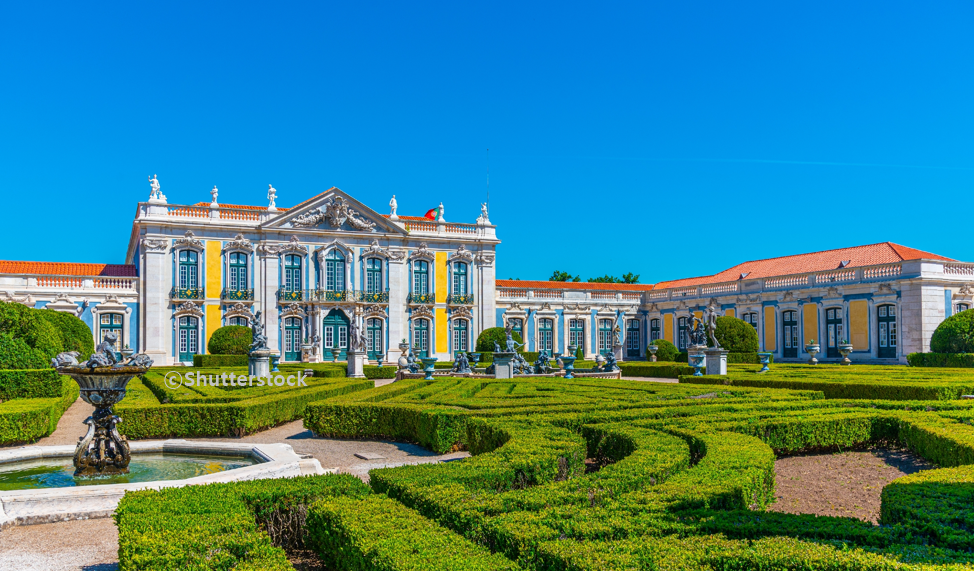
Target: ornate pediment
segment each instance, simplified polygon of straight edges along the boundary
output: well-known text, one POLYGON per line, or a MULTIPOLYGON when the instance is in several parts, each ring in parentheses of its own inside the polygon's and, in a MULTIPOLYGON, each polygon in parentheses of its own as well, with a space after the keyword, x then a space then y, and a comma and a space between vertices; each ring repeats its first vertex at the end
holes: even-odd
POLYGON ((375 305, 371 305, 364 308, 363 313, 364 317, 369 318, 384 318, 387 316, 385 308, 383 306, 375 305))
POLYGON ((347 224, 351 229, 361 231, 374 231, 375 223, 361 217, 357 211, 351 207, 347 201, 340 195, 327 200, 322 207, 315 208, 306 213, 294 217, 291 221, 292 228, 307 228, 319 226, 325 222, 333 229, 340 229, 347 224))
POLYGON ((549 312, 553 311, 551 306, 549 302, 543 302, 541 306, 538 311, 541 312, 549 312))
POLYGON ((410 318, 424 317, 431 318, 433 317, 433 312, 429 306, 417 306, 412 309, 412 312, 410 318))
POLYGON ((252 243, 243 236, 243 234, 237 234, 233 241, 225 243, 222 250, 223 252, 232 251, 244 251, 250 253, 254 250, 252 243))
POLYGON ((419 247, 410 254, 409 258, 410 260, 419 259, 423 259, 432 262, 435 258, 433 251, 429 250, 427 244, 424 242, 419 245, 419 247))
POLYGON ((178 238, 173 241, 174 248, 181 249, 187 248, 202 251, 204 250, 204 245, 202 241, 196 238, 194 233, 190 230, 187 230, 182 238, 178 238))
POLYGON ((356 200, 340 189, 333 187, 312 198, 276 215, 267 222, 265 227, 269 229, 281 228, 312 229, 335 231, 372 232, 376 230, 400 234, 407 234, 405 228, 387 219, 367 206, 356 200))
POLYGON ((2 301, 9 303, 16 303, 25 305, 29 307, 33 307, 34 303, 30 294, 20 297, 16 297, 12 295, 9 291, 4 292, 4 297, 2 301))
POLYGON ((648 309, 649 312, 654 313, 659 313, 660 311, 659 307, 658 307, 657 303, 653 302, 655 303, 651 303, 648 309))
POLYGON ((392 257, 389 251, 380 247, 378 240, 374 239, 370 241, 370 247, 362 252, 361 258, 376 257, 382 257, 388 259, 392 257))
POLYGON ((466 306, 460 306, 454 309, 452 313, 451 318, 465 318, 472 319, 472 315, 470 311, 466 306))
MULTIPOLYGON (((84 306, 78 306, 66 293, 61 293, 56 295, 53 301, 46 304, 44 308, 67 313, 72 313, 77 316, 80 316, 84 310, 84 306)), ((85 300, 85 305, 87 305, 87 300, 85 300)))
POLYGON ((287 305, 281 310, 280 314, 282 318, 289 317, 305 317, 306 315, 305 311, 301 307, 298 303, 291 303, 287 305))
MULTIPOLYGON (((879 284, 877 293, 880 295, 894 295, 896 292, 888 282, 879 284)), ((965 284, 966 285, 960 289, 959 293, 963 294, 967 293, 971 293, 971 289, 969 285, 965 284)))
POLYGON ((839 289, 834 286, 830 286, 827 290, 825 297, 828 298, 834 298, 841 297, 841 293, 839 289))
POLYGON ((466 249, 465 245, 461 244, 457 250, 451 257, 451 260, 464 260, 470 263, 473 259, 473 255, 470 251, 466 249))
POLYGON ((789 291, 785 292, 783 296, 781 301, 786 302, 796 301, 795 300, 795 296, 793 292, 789 291))
POLYGON ((576 302, 577 303, 571 304, 566 304, 564 307, 564 311, 573 312, 586 312, 590 311, 591 307, 589 306, 580 304, 576 302))
POLYGON ((297 236, 291 236, 290 240, 286 243, 271 243, 263 242, 258 245, 257 250, 260 254, 273 256, 288 253, 294 253, 302 255, 307 254, 308 250, 307 246, 301 245, 297 236))
MULTIPOLYGON (((969 283, 964 283, 958 291, 958 294, 963 295, 974 295, 974 287, 969 283)), ((882 286, 887 286, 892 293, 892 287, 888 284, 880 284, 880 291, 882 291, 882 286)))
POLYGON ((225 312, 224 318, 239 317, 245 317, 249 322, 253 315, 249 305, 238 302, 225 312))
POLYGON ((169 241, 164 239, 143 238, 141 241, 141 247, 143 252, 165 252, 169 245, 169 241))
POLYGON ((189 315, 201 318, 205 315, 200 305, 192 301, 186 301, 180 305, 175 309, 174 316, 176 318, 189 315))

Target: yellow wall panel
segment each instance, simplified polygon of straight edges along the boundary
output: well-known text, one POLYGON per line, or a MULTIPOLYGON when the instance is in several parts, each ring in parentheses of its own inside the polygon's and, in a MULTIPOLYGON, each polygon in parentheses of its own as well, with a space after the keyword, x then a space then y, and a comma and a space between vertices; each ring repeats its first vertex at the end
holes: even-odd
POLYGON ((769 306, 764 308, 764 351, 776 351, 776 333, 777 331, 775 313, 775 307, 769 306))
POLYGON ((435 317, 435 333, 436 337, 435 348, 437 353, 445 353, 449 351, 449 338, 447 313, 445 308, 436 308, 434 313, 435 317))
POLYGON ((207 241, 205 245, 206 282, 205 287, 206 289, 205 293, 208 298, 219 298, 222 290, 222 262, 221 257, 222 241, 207 241))
POLYGON ((699 319, 702 319, 703 317, 703 312, 701 311, 695 311, 694 310, 693 315, 699 319))
POLYGON ((851 336, 849 340, 856 351, 869 349, 868 332, 868 302, 865 300, 855 300, 850 302, 849 306, 850 318, 850 334, 851 336))
POLYGON ((668 341, 672 343, 674 342, 673 329, 673 314, 664 314, 663 317, 663 338, 668 341))
POLYGON ((435 290, 436 302, 443 303, 447 302, 448 288, 448 274, 447 270, 448 256, 448 252, 435 252, 435 264, 434 268, 435 278, 435 290))
POLYGON ((817 342, 819 338, 818 329, 818 308, 817 304, 812 303, 808 303, 803 306, 804 324, 804 337, 801 341, 802 346, 810 340, 814 340, 817 342))
MULTIPOLYGON (((221 307, 218 305, 205 305, 205 325, 206 327, 205 342, 204 348, 209 346, 208 345, 210 338, 217 329, 221 327, 222 316, 221 307)), ((201 349, 200 353, 205 353, 207 352, 201 349)))
POLYGON ((732 308, 730 309, 726 309, 724 315, 730 317, 736 317, 736 310, 732 308))

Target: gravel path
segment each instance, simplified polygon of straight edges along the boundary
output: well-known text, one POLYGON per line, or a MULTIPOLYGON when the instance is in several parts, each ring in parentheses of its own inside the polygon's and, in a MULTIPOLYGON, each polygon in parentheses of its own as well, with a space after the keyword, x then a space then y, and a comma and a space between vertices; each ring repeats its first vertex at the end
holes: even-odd
POLYGON ((776 460, 776 502, 768 509, 778 512, 850 517, 876 523, 880 516, 881 493, 884 486, 896 479, 934 466, 906 450, 873 449, 864 451, 784 457, 776 460))

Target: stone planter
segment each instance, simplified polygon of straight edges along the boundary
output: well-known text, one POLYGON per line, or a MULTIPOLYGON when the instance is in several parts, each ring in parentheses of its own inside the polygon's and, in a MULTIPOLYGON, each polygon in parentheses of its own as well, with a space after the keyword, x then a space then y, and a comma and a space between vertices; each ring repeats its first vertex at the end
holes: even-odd
POLYGON ((652 362, 656 362, 657 360, 656 354, 658 351, 658 346, 654 344, 647 347, 648 350, 650 354, 650 361, 652 362))
POLYGON ((773 354, 769 352, 759 352, 758 355, 762 368, 757 372, 762 373, 770 371, 769 366, 773 354))
POLYGON ((564 377, 566 379, 573 379, 574 363, 577 357, 571 356, 562 356, 560 360, 562 361, 565 372, 564 377))
POLYGON ((815 355, 821 352, 820 344, 817 343, 805 344, 805 351, 810 354, 810 359, 808 360, 808 364, 813 365, 819 364, 817 359, 816 359, 815 355))
POLYGON ((438 359, 434 357, 422 358, 425 375, 424 380, 434 380, 433 373, 435 370, 435 364, 438 359))
POLYGON ((120 352, 124 359, 128 359, 130 357, 134 354, 134 349, 133 349, 126 347, 127 348, 123 348, 120 352))
POLYGON ((840 364, 845 365, 851 365, 852 363, 848 356, 853 350, 853 345, 848 343, 843 343, 838 345, 838 350, 843 359, 840 362, 840 364))
POLYGON ((691 367, 695 369, 693 376, 703 376, 702 371, 705 367, 706 355, 701 353, 696 354, 692 354, 688 356, 688 360, 691 367))
POLYGON ((342 350, 338 347, 334 347, 330 349, 333 359, 334 362, 338 362, 341 351, 342 350))

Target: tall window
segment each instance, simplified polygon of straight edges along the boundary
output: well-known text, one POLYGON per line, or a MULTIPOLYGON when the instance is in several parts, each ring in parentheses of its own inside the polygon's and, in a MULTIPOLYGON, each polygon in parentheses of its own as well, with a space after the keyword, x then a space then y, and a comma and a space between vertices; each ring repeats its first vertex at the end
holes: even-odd
POLYGON ((650 340, 655 341, 661 338, 661 319, 656 318, 650 320, 650 340))
POLYGON ((896 358, 897 337, 896 320, 896 311, 894 305, 882 305, 877 308, 878 316, 877 320, 878 324, 879 349, 878 354, 878 358, 896 358))
POLYGON ((249 326, 247 318, 240 316, 237 316, 228 318, 228 325, 233 326, 249 326))
POLYGON ((366 291, 369 293, 378 293, 383 290, 382 273, 382 260, 377 258, 370 258, 366 260, 366 291))
POLYGON ((424 358, 428 357, 429 345, 429 320, 425 319, 413 319, 413 347, 419 349, 419 358, 424 358))
POLYGON ((839 358, 838 346, 844 339, 842 309, 838 308, 826 309, 827 343, 826 358, 839 358))
POLYGON ((301 268, 301 257, 297 255, 285 255, 285 291, 299 291, 302 289, 301 268))
POLYGON ((345 257, 337 248, 331 250, 327 255, 324 261, 325 267, 325 279, 326 291, 331 291, 336 292, 345 290, 345 257))
POLYGON ((538 322, 539 326, 538 347, 537 346, 538 351, 545 351, 551 356, 553 349, 553 333, 554 327, 553 320, 548 318, 541 318, 538 322))
POLYGON ((366 328, 367 350, 369 359, 380 359, 383 354, 382 320, 378 318, 370 318, 366 320, 366 328))
POLYGON ((429 264, 425 261, 417 261, 413 263, 413 293, 421 295, 425 295, 429 293, 429 264))
POLYGON ((467 342, 468 336, 468 322, 464 319, 454 319, 453 338, 453 351, 455 352, 468 350, 467 342))
POLYGON ((678 320, 678 349, 684 350, 688 348, 688 319, 685 317, 680 317, 678 320))
POLYGON ((641 345, 641 338, 640 323, 638 319, 627 319, 626 337, 627 355, 629 357, 637 357, 640 355, 641 345))
POLYGON ((106 314, 100 315, 100 337, 103 342, 108 333, 114 333, 117 339, 116 348, 120 349, 124 347, 122 334, 123 316, 120 314, 106 314))
POLYGON ((247 256, 245 253, 231 252, 229 256, 229 267, 228 286, 231 291, 242 291, 247 289, 248 280, 247 269, 247 256))
POLYGON ((782 312, 783 334, 783 356, 787 358, 796 358, 801 347, 800 333, 798 321, 798 311, 788 310, 782 312))
POLYGON ((199 285, 198 264, 198 256, 197 252, 190 250, 181 250, 178 255, 179 263, 179 288, 185 290, 194 289, 198 289, 199 285))
POLYGON ((198 319, 193 316, 181 316, 178 321, 179 325, 178 336, 179 360, 182 362, 191 362, 194 355, 198 353, 199 347, 198 329, 199 323, 198 319))
POLYGON ((300 351, 300 347, 302 340, 302 323, 301 319, 293 317, 285 318, 284 339, 284 361, 297 361, 301 359, 300 351))
POLYGON ((454 295, 467 295, 467 264, 458 262, 454 264, 453 273, 453 291, 454 295))
POLYGON ((599 350, 602 355, 606 355, 612 352, 612 328, 613 322, 609 319, 600 319, 599 324, 598 338, 599 344, 599 350))
POLYGON ((523 320, 519 318, 512 318, 508 320, 508 322, 512 328, 512 332, 517 333, 520 338, 524 343, 523 320))
POLYGON ((585 350, 585 320, 581 319, 569 319, 569 344, 576 347, 578 349, 582 349, 584 355, 585 350))

